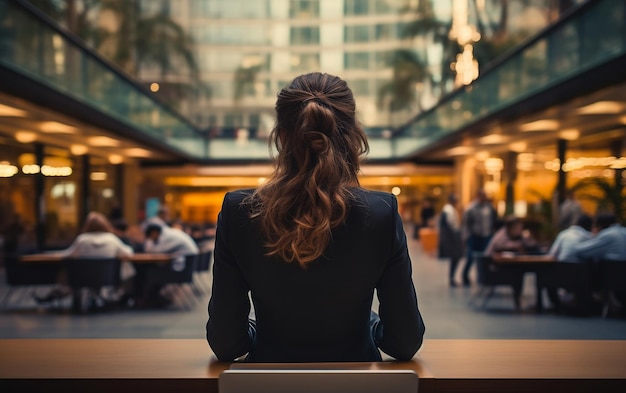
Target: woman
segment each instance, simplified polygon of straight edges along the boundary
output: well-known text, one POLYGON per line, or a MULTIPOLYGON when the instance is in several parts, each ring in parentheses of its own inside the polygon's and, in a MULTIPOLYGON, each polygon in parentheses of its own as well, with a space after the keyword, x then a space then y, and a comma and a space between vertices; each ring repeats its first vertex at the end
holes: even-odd
POLYGON ((217 357, 223 361, 231 361, 247 354, 246 361, 258 362, 375 361, 382 359, 379 349, 398 360, 411 359, 423 342, 424 327, 417 303, 403 226, 397 210, 397 201, 392 194, 361 189, 357 179, 360 157, 368 151, 367 139, 355 116, 355 104, 352 93, 344 81, 328 74, 313 73, 300 76, 279 93, 276 105, 277 119, 271 138, 278 151, 275 172, 265 184, 256 190, 243 190, 226 194, 218 220, 214 256, 214 275, 207 327, 207 339, 217 357), (370 310, 375 289, 380 303, 379 316, 370 310), (250 306, 249 291, 254 305, 255 319, 249 319, 250 306))
MULTIPOLYGON (((90 258, 123 258, 134 254, 132 247, 123 243, 114 233, 114 228, 105 216, 96 212, 90 212, 87 217, 83 226, 82 231, 77 237, 68 249, 57 252, 64 257, 69 258, 85 257, 90 258)), ((124 261, 121 266, 120 277, 126 292, 130 291, 130 280, 135 274, 135 270, 130 262, 124 261)), ((71 290, 66 287, 53 289, 47 296, 34 298, 41 303, 64 297, 70 294, 71 290)), ((66 279, 62 277, 58 280, 64 284, 66 279)))

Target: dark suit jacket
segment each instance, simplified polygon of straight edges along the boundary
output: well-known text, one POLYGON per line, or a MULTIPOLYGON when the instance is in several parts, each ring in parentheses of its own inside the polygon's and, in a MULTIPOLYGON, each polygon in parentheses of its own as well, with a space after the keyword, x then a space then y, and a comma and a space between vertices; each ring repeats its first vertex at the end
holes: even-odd
POLYGON ((303 269, 299 265, 264 256, 263 238, 241 202, 251 189, 226 194, 218 220, 214 258, 213 284, 207 327, 207 340, 219 360, 229 361, 248 353, 247 361, 260 362, 381 361, 379 349, 396 359, 405 360, 412 358, 423 341, 424 325, 418 308, 404 230, 397 209, 397 200, 392 194, 356 189, 359 202, 352 205, 344 225, 333 230, 331 242, 323 256, 303 269), (370 321, 373 295, 376 288, 380 304, 379 319, 370 321), (256 321, 248 319, 250 310, 249 291, 254 305, 256 321))

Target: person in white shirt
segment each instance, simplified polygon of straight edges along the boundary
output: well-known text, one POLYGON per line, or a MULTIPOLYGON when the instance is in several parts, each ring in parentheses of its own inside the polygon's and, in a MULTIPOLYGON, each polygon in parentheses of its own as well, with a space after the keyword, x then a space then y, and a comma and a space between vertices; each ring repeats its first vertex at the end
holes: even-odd
POLYGON ((592 218, 585 214, 580 216, 575 224, 570 226, 558 234, 549 251, 548 254, 554 256, 558 261, 571 262, 581 262, 581 259, 577 257, 576 252, 577 245, 586 240, 590 239, 592 236, 591 230, 592 224, 592 218))
MULTIPOLYGON (((124 258, 134 254, 133 248, 125 244, 113 233, 113 227, 105 216, 100 213, 94 212, 90 212, 87 216, 81 232, 67 250, 56 252, 65 258, 76 258, 80 257, 91 258, 124 258)), ((70 289, 65 286, 64 278, 59 278, 62 286, 53 290, 47 295, 43 297, 34 297, 39 302, 47 302, 59 298, 65 297, 71 293, 70 289)), ((123 261, 121 266, 120 275, 122 282, 122 286, 126 291, 130 291, 130 279, 135 275, 135 271, 131 263, 127 261, 123 261)))
POLYGON ((172 270, 181 271, 185 268, 185 256, 199 254, 199 249, 195 241, 186 233, 179 229, 165 226, 161 226, 157 224, 149 224, 145 230, 146 239, 144 249, 146 253, 165 253, 172 254, 177 257, 172 265, 172 270))

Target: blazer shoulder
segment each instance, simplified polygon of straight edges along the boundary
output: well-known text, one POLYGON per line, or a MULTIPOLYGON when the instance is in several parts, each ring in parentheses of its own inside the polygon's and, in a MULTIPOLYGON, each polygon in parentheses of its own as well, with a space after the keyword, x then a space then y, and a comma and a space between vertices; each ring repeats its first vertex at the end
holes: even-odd
POLYGON ((396 198, 393 194, 385 192, 365 189, 361 189, 359 193, 359 198, 369 207, 376 210, 380 209, 382 210, 386 210, 386 208, 397 208, 397 202, 396 198))
POLYGON ((241 189, 238 190, 227 192, 224 198, 224 207, 229 207, 229 208, 241 206, 244 201, 247 198, 254 192, 254 189, 241 189))

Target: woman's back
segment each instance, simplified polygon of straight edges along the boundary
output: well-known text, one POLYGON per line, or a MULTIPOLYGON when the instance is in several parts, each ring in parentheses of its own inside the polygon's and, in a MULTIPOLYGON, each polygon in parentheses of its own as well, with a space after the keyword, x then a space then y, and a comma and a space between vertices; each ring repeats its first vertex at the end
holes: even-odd
POLYGON ((208 339, 219 358, 234 358, 250 351, 248 360, 263 362, 350 361, 380 361, 377 345, 389 351, 392 357, 411 358, 421 343, 423 328, 411 279, 411 268, 401 221, 398 215, 395 197, 390 194, 356 189, 357 202, 352 205, 344 224, 332 231, 332 240, 322 258, 308 264, 305 269, 294 263, 287 263, 264 255, 263 240, 255 223, 241 204, 250 191, 235 192, 227 195, 218 225, 218 236, 216 240, 216 259, 228 261, 228 266, 216 265, 215 275, 222 279, 214 281, 213 299, 226 299, 224 303, 212 301, 209 307, 211 318, 207 327, 208 339), (246 314, 247 289, 251 290, 256 320, 254 343, 233 353, 231 342, 248 342, 248 324, 230 324, 225 313, 246 314), (396 337, 375 337, 370 321, 372 301, 375 287, 381 302, 380 312, 386 328, 396 337), (388 340, 379 343, 376 339, 388 340))

